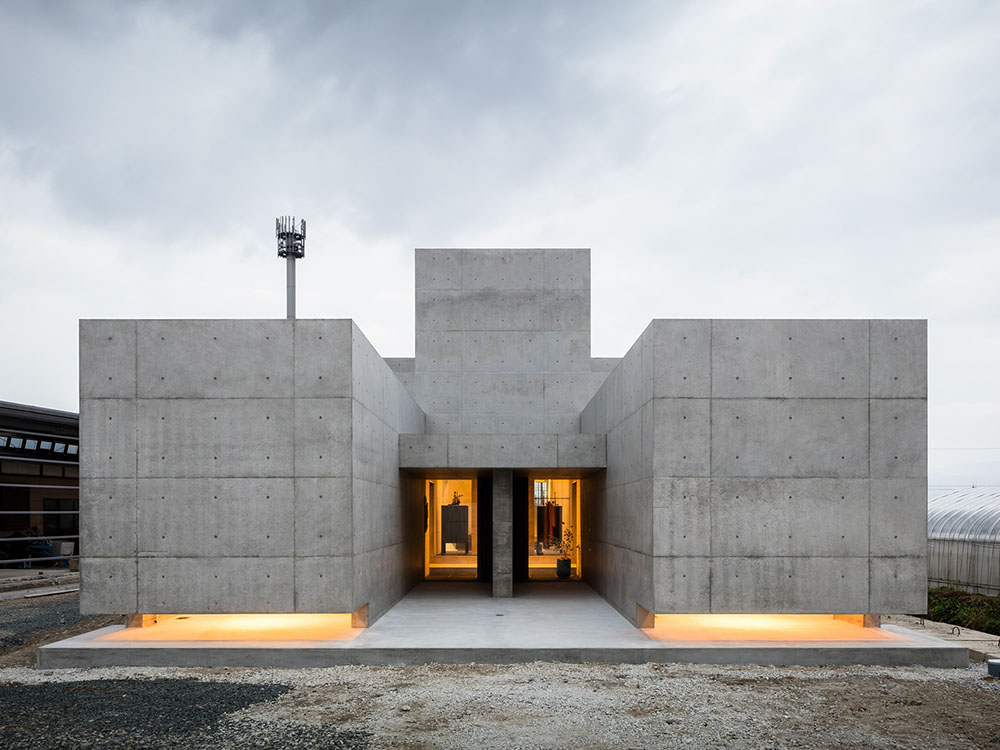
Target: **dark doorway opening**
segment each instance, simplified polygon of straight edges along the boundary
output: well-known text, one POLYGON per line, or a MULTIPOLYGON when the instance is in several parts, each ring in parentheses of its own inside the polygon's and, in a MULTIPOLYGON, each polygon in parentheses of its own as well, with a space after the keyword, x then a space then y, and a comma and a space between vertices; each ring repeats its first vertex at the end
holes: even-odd
POLYGON ((493 575, 493 556, 492 552, 493 542, 493 481, 492 474, 480 477, 476 480, 479 510, 477 520, 477 530, 478 536, 481 541, 481 551, 477 559, 477 580, 481 582, 492 583, 493 575))

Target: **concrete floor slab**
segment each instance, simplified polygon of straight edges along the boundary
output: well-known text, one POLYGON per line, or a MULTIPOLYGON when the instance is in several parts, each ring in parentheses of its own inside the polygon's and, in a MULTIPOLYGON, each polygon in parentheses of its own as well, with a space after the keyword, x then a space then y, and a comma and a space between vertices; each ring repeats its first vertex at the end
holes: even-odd
POLYGON ((759 621, 752 625, 737 620, 710 627, 687 616, 683 622, 660 617, 654 630, 637 630, 585 583, 519 583, 512 599, 492 599, 489 584, 462 582, 426 582, 416 587, 385 615, 366 630, 351 629, 336 616, 315 615, 309 623, 264 614, 273 620, 246 621, 244 616, 189 616, 130 631, 120 626, 105 628, 39 648, 38 663, 43 668, 109 666, 246 666, 317 667, 343 664, 516 663, 537 661, 625 663, 674 662, 729 664, 821 665, 863 664, 967 667, 969 649, 899 628, 865 629, 829 618, 801 621, 793 628, 787 620, 759 621))

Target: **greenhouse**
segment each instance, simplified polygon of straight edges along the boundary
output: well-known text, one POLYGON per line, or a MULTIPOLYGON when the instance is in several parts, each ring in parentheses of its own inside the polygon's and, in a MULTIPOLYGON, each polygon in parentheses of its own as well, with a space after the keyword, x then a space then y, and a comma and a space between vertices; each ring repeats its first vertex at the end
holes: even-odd
POLYGON ((971 487, 953 491, 930 500, 928 510, 928 579, 931 586, 951 586, 975 593, 994 595, 1000 594, 1000 487, 971 487))

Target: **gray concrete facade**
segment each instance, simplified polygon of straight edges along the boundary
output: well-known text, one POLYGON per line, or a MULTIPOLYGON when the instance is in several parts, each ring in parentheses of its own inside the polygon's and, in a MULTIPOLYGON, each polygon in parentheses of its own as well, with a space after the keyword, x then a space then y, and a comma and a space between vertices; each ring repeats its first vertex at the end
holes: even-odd
POLYGON ((653 320, 582 412, 582 430, 607 434, 607 471, 592 480, 592 569, 596 588, 629 617, 638 605, 652 612, 883 613, 924 610, 926 603, 926 326, 924 321, 860 320, 653 320))
POLYGON ((581 411, 606 376, 606 371, 594 370, 590 347, 590 259, 589 250, 426 250, 416 250, 416 308, 415 355, 410 372, 396 372, 427 415, 426 425, 428 434, 579 434, 581 411))
POLYGON ((296 321, 85 321, 81 322, 81 421, 84 426, 81 479, 82 612, 86 613, 227 612, 352 612, 367 606, 371 617, 380 615, 420 579, 422 568, 422 489, 416 480, 398 472, 398 434, 423 431, 423 413, 355 325, 349 320, 296 321))
POLYGON ((86 613, 229 612, 365 612, 373 622, 423 577, 424 478, 442 475, 492 478, 493 592, 508 597, 513 589, 512 484, 526 474, 581 477, 583 571, 588 582, 633 623, 647 620, 644 613, 745 612, 881 614, 924 610, 926 585, 926 323, 918 320, 654 320, 622 358, 593 358, 590 349, 590 258, 588 250, 417 250, 415 357, 383 359, 350 320, 80 321, 82 610, 86 613))

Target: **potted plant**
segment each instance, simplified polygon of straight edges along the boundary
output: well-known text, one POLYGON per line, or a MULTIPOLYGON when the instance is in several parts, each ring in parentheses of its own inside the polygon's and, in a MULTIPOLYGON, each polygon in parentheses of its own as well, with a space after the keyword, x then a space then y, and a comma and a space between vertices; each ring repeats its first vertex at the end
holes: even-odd
POLYGON ((575 540, 574 533, 571 527, 566 526, 563 532, 562 539, 559 550, 559 557, 557 558, 556 573, 559 578, 570 578, 572 570, 572 553, 575 547, 575 540))

